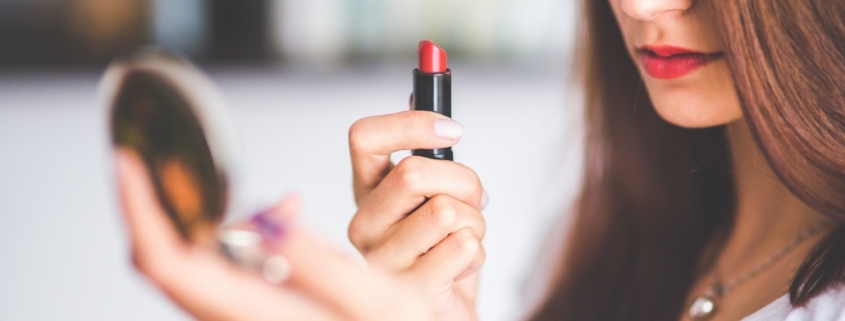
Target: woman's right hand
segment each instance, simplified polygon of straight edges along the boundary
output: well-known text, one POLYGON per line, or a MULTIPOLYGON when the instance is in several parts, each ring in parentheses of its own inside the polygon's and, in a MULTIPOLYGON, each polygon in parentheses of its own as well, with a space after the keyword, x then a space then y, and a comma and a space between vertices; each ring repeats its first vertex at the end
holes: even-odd
POLYGON ((436 312, 443 320, 477 320, 474 307, 477 288, 478 270, 483 263, 485 255, 481 242, 487 229, 481 212, 488 200, 476 172, 459 163, 413 156, 404 159, 394 166, 389 155, 396 151, 414 149, 429 149, 450 147, 459 141, 464 127, 449 118, 435 113, 423 111, 408 111, 398 113, 364 118, 352 125, 349 132, 349 141, 353 170, 354 195, 358 209, 349 226, 349 237, 354 246, 361 252, 371 268, 390 272, 416 283, 438 308, 436 312))

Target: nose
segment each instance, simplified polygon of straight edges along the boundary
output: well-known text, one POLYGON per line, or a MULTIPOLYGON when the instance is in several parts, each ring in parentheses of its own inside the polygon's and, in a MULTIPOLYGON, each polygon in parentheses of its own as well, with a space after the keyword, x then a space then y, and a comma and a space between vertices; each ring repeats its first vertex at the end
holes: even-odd
POLYGON ((682 13, 691 7, 693 0, 621 0, 621 7, 624 12, 631 17, 638 20, 651 21, 667 13, 678 12, 682 13))

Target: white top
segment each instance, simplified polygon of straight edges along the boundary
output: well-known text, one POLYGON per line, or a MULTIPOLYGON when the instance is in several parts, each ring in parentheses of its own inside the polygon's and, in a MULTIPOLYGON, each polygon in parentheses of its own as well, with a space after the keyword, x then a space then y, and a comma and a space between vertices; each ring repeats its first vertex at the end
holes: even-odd
POLYGON ((771 321, 769 320, 784 321, 845 321, 845 287, 840 287, 830 290, 812 299, 806 306, 799 308, 794 308, 790 305, 788 295, 782 296, 756 312, 743 319, 743 321, 771 321))

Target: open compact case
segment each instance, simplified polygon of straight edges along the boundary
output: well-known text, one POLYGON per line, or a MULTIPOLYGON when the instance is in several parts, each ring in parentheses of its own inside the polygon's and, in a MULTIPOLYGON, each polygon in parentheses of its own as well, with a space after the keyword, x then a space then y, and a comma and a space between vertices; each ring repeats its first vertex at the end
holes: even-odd
POLYGON ((137 153, 147 167, 157 200, 178 232, 186 242, 213 248, 240 266, 261 273, 271 283, 283 282, 289 274, 290 264, 278 255, 267 256, 262 248, 263 235, 255 231, 225 227, 226 218, 237 212, 240 197, 236 188, 238 169, 236 139, 222 97, 209 79, 196 67, 184 58, 158 49, 146 49, 130 56, 116 60, 107 69, 100 83, 100 96, 108 111, 112 148, 129 149, 137 153))

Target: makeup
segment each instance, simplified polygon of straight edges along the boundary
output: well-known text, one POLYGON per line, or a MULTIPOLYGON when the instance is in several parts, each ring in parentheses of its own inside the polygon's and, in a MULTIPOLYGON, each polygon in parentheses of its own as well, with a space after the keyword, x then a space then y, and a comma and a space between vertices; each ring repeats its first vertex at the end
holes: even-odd
MULTIPOLYGON (((447 52, 430 41, 424 40, 419 43, 418 51, 419 55, 419 65, 413 72, 413 109, 417 110, 434 112, 451 118, 451 72, 447 65, 447 52)), ((432 150, 413 150, 412 155, 445 160, 453 160, 453 154, 451 148, 441 148, 432 150)))
POLYGON ((689 49, 671 46, 644 46, 638 50, 640 55, 642 65, 646 72, 651 76, 660 79, 673 79, 682 77, 704 66, 717 59, 722 57, 721 53, 712 54, 697 52, 689 49))

